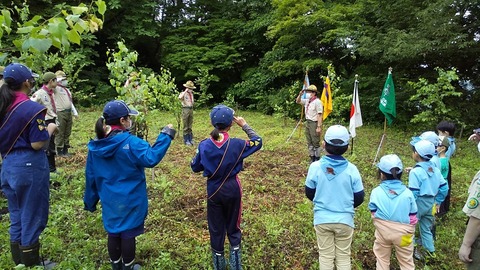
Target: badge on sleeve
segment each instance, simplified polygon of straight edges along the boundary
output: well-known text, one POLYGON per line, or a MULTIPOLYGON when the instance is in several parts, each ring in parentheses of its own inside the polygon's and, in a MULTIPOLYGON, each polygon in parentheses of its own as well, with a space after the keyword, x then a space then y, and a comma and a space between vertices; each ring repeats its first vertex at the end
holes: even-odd
POLYGON ((476 209, 478 207, 479 203, 478 199, 473 197, 472 197, 468 200, 467 205, 467 207, 470 209, 476 209))

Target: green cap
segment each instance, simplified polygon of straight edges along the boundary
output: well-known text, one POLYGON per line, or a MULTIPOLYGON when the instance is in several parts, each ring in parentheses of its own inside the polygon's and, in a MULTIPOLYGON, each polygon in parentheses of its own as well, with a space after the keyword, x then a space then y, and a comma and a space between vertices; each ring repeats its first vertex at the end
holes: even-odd
POLYGON ((47 72, 43 74, 42 79, 43 83, 48 83, 50 80, 55 79, 56 79, 56 75, 52 72, 47 72))

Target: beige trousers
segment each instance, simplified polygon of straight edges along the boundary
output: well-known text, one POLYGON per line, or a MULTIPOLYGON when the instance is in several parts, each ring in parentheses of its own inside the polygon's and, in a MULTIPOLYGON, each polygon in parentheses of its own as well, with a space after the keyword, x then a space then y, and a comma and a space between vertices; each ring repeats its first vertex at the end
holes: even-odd
POLYGON ((330 223, 328 224, 323 224, 315 225, 315 228, 319 253, 319 265, 321 270, 333 270, 336 266, 336 270, 351 270, 351 245, 354 229, 347 225, 339 223, 330 223))
POLYGON ((373 221, 376 228, 373 250, 377 260, 376 265, 377 270, 390 270, 390 259, 393 247, 395 248, 396 256, 401 270, 411 270, 415 269, 413 258, 413 251, 414 249, 413 238, 415 230, 415 225, 406 224, 378 219, 375 217, 373 221))

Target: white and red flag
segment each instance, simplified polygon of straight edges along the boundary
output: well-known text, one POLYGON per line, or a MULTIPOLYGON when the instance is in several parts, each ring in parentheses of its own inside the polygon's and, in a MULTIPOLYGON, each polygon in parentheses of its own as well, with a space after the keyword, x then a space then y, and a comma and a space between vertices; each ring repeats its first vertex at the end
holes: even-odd
POLYGON ((358 91, 358 81, 359 80, 355 79, 353 95, 353 98, 351 106, 350 119, 349 130, 352 138, 356 137, 356 128, 362 126, 363 124, 361 113, 359 98, 358 91))

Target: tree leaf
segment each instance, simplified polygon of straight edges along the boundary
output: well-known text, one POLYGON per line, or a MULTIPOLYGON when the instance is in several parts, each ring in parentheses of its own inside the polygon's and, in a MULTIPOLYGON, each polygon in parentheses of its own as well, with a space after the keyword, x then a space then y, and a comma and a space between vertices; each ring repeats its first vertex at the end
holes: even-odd
POLYGON ((27 46, 32 49, 41 53, 48 51, 48 49, 52 46, 52 42, 50 38, 42 38, 44 39, 36 38, 29 38, 24 42, 24 46, 27 46))
POLYGON ((28 26, 24 27, 19 27, 17 30, 17 34, 24 34, 31 33, 34 28, 33 26, 28 26))
POLYGON ((82 14, 83 13, 88 11, 88 8, 84 6, 78 6, 74 7, 71 7, 72 11, 73 14, 78 15, 82 14))
POLYGON ((104 1, 100 0, 99 0, 95 2, 98 8, 98 12, 103 16, 106 11, 106 3, 104 1))
POLYGON ((81 37, 80 36, 77 31, 73 29, 74 30, 67 31, 68 40, 73 43, 80 44, 81 37))

